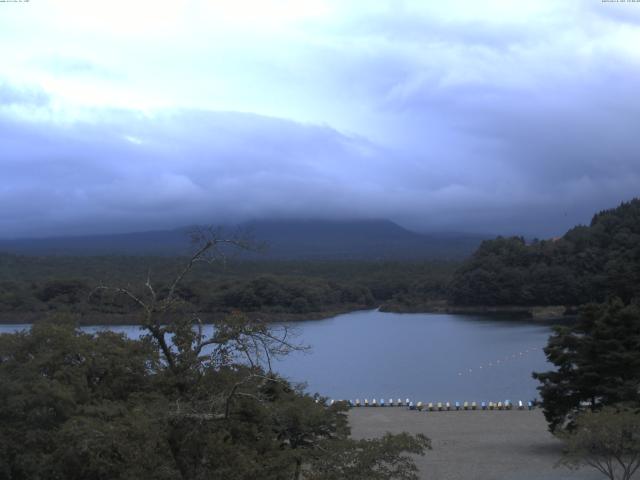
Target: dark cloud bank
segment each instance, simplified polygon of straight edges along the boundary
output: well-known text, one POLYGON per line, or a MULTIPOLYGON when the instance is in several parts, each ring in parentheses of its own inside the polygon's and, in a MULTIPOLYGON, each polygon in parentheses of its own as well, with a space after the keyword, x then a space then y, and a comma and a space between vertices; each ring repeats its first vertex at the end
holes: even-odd
POLYGON ((171 227, 195 223, 239 221, 256 218, 389 218, 415 229, 529 234, 542 236, 555 235, 575 223, 588 221, 592 212, 636 195, 640 170, 635 142, 617 123, 608 128, 610 118, 603 118, 600 126, 584 118, 555 116, 556 122, 547 121, 542 105, 539 112, 517 120, 516 111, 497 111, 480 125, 488 136, 503 132, 494 158, 484 155, 450 164, 448 158, 426 159, 380 147, 365 139, 347 136, 329 128, 247 114, 187 111, 160 114, 150 117, 121 111, 101 112, 101 120, 60 124, 44 121, 22 121, 5 116, 0 119, 0 142, 2 177, 0 188, 0 230, 4 237, 116 232, 171 227))
MULTIPOLYGON (((577 223, 588 223, 593 213, 640 195, 639 57, 631 42, 637 37, 640 15, 638 8, 620 9, 606 4, 549 3, 551 17, 469 19, 418 14, 399 3, 381 13, 356 15, 327 28, 328 41, 307 43, 290 68, 292 75, 278 75, 278 85, 256 76, 255 81, 268 96, 270 86, 281 94, 294 82, 304 86, 305 98, 294 97, 312 109, 321 101, 365 112, 352 122, 352 131, 367 132, 366 138, 323 126, 245 113, 169 109, 146 115, 132 110, 85 109, 73 119, 57 110, 57 100, 41 90, 0 81, 0 238, 118 232, 176 227, 196 223, 225 223, 264 218, 388 218, 415 230, 556 236, 577 223)), ((37 60, 57 76, 63 73, 113 77, 124 72, 111 72, 82 58, 54 56, 37 60)), ((217 61, 204 56, 198 62, 217 61)))
MULTIPOLYGON (((640 65, 615 52, 595 51, 584 61, 572 52, 534 53, 521 49, 531 41, 529 32, 478 32, 471 38, 451 34, 451 29, 433 29, 430 37, 421 40, 426 53, 442 59, 425 64, 391 49, 361 56, 328 51, 313 56, 331 64, 335 83, 350 88, 347 78, 372 79, 356 87, 383 119, 377 126, 388 131, 384 139, 345 134, 333 128, 246 113, 165 109, 149 115, 127 110, 85 110, 76 121, 56 115, 47 94, 36 88, 20 88, 0 81, 0 237, 84 234, 167 228, 196 223, 225 223, 264 218, 388 218, 415 230, 518 234, 543 237, 561 234, 574 224, 588 222, 593 213, 640 194, 640 96, 636 94, 640 65), (475 62, 467 73, 458 58, 475 62), (473 81, 463 75, 485 72, 473 81), (522 61, 523 52, 539 59, 522 61)), ((374 26, 378 33, 394 26, 374 26)), ((417 35, 417 28, 402 34, 417 35)))

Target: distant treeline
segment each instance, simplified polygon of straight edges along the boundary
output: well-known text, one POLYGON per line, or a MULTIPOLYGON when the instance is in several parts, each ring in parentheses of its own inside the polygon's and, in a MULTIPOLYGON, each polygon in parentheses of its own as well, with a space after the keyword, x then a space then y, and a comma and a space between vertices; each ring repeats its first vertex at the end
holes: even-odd
MULTIPOLYGON (((225 314, 235 310, 265 314, 275 319, 312 318, 360 308, 379 306, 387 310, 408 311, 427 311, 443 307, 581 305, 617 296, 627 303, 640 296, 640 200, 635 199, 616 208, 596 214, 589 226, 577 226, 558 239, 527 242, 521 237, 501 238, 484 242, 466 262, 442 261, 360 261, 237 260, 227 264, 199 265, 188 282, 181 285, 182 307, 205 314, 225 314)), ((63 311, 80 314, 85 322, 112 321, 119 315, 131 315, 136 311, 134 302, 126 297, 93 290, 100 285, 124 287, 142 293, 147 276, 159 295, 163 295, 162 286, 174 277, 185 259, 178 257, 110 256, 81 257, 27 256, 0 254, 0 321, 18 321, 26 314, 63 311)))
MULTIPOLYGON (((393 304, 416 305, 446 299, 448 282, 459 263, 427 261, 422 262, 312 261, 237 261, 229 264, 198 265, 190 279, 181 286, 179 294, 185 301, 181 308, 206 314, 227 313, 236 310, 269 314, 277 318, 279 314, 286 314, 284 318, 315 316, 360 308, 368 308, 388 302, 393 304)), ((135 303, 128 297, 94 289, 100 285, 125 287, 142 294, 147 275, 161 297, 168 280, 174 278, 178 269, 185 261, 181 258, 112 256, 90 257, 43 257, 0 255, 0 310, 3 321, 19 321, 21 314, 65 311, 80 314, 90 322, 101 321, 110 322, 116 316, 136 312, 135 303)))
POLYGON ((500 238, 483 242, 474 255, 457 270, 449 287, 449 301, 457 305, 579 305, 591 302, 601 302, 610 297, 619 297, 626 303, 640 296, 640 199, 635 199, 614 209, 602 211, 594 216, 589 226, 576 226, 559 239, 526 243, 522 237, 500 238))

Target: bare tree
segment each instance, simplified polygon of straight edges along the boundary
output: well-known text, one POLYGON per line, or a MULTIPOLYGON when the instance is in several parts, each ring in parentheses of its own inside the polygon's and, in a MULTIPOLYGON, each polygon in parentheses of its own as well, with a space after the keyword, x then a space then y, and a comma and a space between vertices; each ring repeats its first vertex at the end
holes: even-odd
POLYGON ((578 468, 584 465, 594 468, 611 480, 630 480, 640 467, 640 413, 622 408, 607 407, 599 411, 589 411, 579 415, 574 429, 557 435, 565 442, 565 454, 561 462, 571 468, 578 468))
POLYGON ((213 334, 205 335, 203 322, 198 312, 179 312, 185 303, 179 292, 180 287, 197 264, 225 263, 229 257, 243 251, 258 251, 265 247, 254 242, 245 231, 237 231, 227 236, 222 229, 211 228, 196 228, 190 235, 195 248, 171 282, 162 290, 154 288, 150 271, 141 289, 136 290, 130 287, 100 285, 94 291, 107 291, 130 298, 141 311, 141 326, 157 345, 164 361, 170 370, 180 375, 186 370, 203 366, 228 365, 240 355, 252 367, 261 367, 272 372, 272 358, 288 354, 294 350, 300 350, 305 348, 294 342, 294 335, 291 329, 284 325, 275 325, 252 319, 238 312, 222 320, 213 321, 213 334))

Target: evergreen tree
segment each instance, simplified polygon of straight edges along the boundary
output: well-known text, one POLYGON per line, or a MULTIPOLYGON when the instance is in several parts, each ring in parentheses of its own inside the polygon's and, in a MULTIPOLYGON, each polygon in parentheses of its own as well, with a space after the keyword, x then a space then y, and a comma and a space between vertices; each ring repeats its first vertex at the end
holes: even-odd
POLYGON ((557 327, 545 350, 548 360, 556 366, 556 370, 532 374, 542 384, 539 388, 543 401, 544 413, 552 431, 572 427, 575 416, 583 410, 597 410, 604 406, 620 403, 635 405, 640 404, 640 307, 635 304, 626 305, 619 299, 614 299, 603 305, 590 305, 584 308, 576 324, 570 327, 557 327))
POLYGON ((633 298, 640 296, 640 199, 635 199, 614 209, 603 211, 594 216, 589 226, 578 226, 568 231, 563 237, 546 241, 534 241, 527 244, 522 237, 500 238, 484 242, 471 258, 462 265, 454 275, 450 285, 449 298, 456 305, 580 305, 590 302, 601 302, 615 295, 627 303, 633 298))

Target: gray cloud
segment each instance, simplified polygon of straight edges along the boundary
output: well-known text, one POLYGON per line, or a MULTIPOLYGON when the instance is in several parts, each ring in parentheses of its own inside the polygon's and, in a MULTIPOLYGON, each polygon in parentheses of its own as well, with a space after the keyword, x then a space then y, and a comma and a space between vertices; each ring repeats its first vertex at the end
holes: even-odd
POLYGON ((447 167, 445 158, 425 160, 379 146, 363 138, 347 136, 331 128, 248 114, 198 111, 166 111, 150 116, 124 111, 102 112, 103 121, 57 125, 45 122, 18 121, 5 115, 0 122, 1 166, 5 176, 0 186, 0 230, 7 236, 119 231, 172 227, 198 222, 222 222, 263 217, 390 217, 415 228, 551 234, 577 221, 584 221, 596 209, 613 204, 638 187, 640 168, 637 162, 624 163, 626 170, 613 169, 608 177, 583 175, 559 176, 530 175, 529 169, 552 170, 549 165, 538 167, 522 160, 515 166, 504 159, 488 159, 486 155, 447 167), (501 161, 509 168, 500 169, 501 161))
POLYGON ((45 107, 50 101, 50 96, 43 90, 36 87, 19 87, 10 83, 0 81, 0 107, 10 107, 14 106, 25 107, 45 107))
POLYGON ((43 66, 46 70, 55 74, 62 75, 92 76, 111 79, 116 79, 122 77, 108 68, 85 58, 59 55, 50 55, 48 56, 41 56, 33 60, 34 65, 43 66))
POLYGON ((83 108, 75 120, 57 114, 50 98, 43 90, 0 83, 0 236, 11 236, 135 230, 264 217, 387 217, 419 230, 452 230, 545 236, 558 235, 576 223, 588 222, 593 213, 640 194, 640 138, 638 134, 640 58, 632 40, 640 38, 638 10, 580 2, 540 2, 542 14, 523 15, 492 12, 480 18, 402 9, 396 1, 388 11, 348 14, 329 25, 311 25, 308 36, 299 33, 280 42, 253 45, 250 35, 244 45, 224 44, 223 52, 193 42, 149 50, 140 46, 134 59, 123 53, 120 71, 127 71, 127 82, 109 84, 101 67, 72 56, 53 56, 44 67, 58 75, 60 94, 85 99, 101 104, 137 96, 126 88, 129 84, 180 98, 192 98, 191 90, 202 96, 203 110, 173 107, 142 113, 133 109, 83 108), (273 115, 214 111, 212 98, 250 98, 237 109, 263 111, 274 108, 273 115), (102 102, 102 89, 81 89, 91 76, 100 76, 110 100, 102 102), (35 116, 16 112, 16 107, 39 110, 35 116), (316 123, 297 122, 295 112, 316 123), (223 92, 205 86, 214 82, 223 92), (289 107, 277 112, 277 102, 289 107), (65 85, 65 74, 75 78, 65 85))

